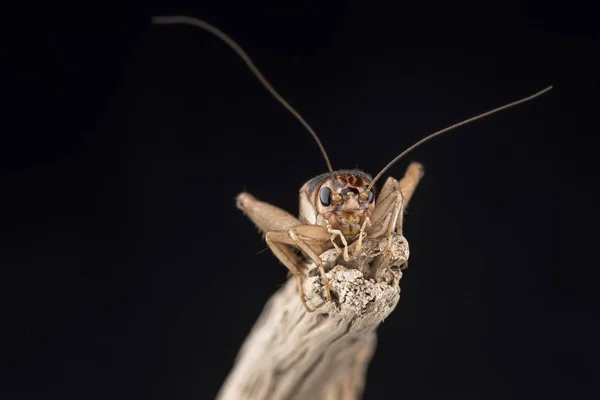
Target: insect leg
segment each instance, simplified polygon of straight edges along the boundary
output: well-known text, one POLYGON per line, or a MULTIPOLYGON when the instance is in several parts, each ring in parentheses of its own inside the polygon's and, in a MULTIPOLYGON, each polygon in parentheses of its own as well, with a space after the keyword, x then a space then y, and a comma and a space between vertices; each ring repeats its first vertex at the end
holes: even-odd
MULTIPOLYGON (((278 258, 297 278, 300 273, 301 263, 298 257, 294 255, 295 259, 289 257, 289 252, 285 254, 283 249, 291 245, 299 248, 316 264, 322 279, 327 299, 332 300, 331 296, 328 278, 325 274, 323 263, 318 254, 331 247, 330 242, 330 234, 325 227, 314 225, 298 225, 286 231, 273 231, 267 232, 266 237, 267 243, 273 252, 278 258)), ((310 312, 305 302, 305 296, 301 288, 301 298, 306 309, 310 312)))
MULTIPOLYGON (((372 224, 369 234, 376 237, 386 234, 388 241, 384 255, 384 263, 388 264, 391 253, 391 236, 394 230, 402 235, 403 221, 403 216, 407 205, 424 173, 422 165, 418 163, 413 162, 408 167, 404 177, 399 181, 391 177, 387 179, 377 199, 377 204, 372 216, 372 224)), ((407 268, 406 262, 401 269, 407 268)))
POLYGON ((237 207, 243 211, 245 215, 251 219, 261 232, 287 230, 294 226, 301 225, 300 221, 292 215, 284 210, 265 202, 258 200, 248 193, 245 192, 238 195, 236 201, 237 207))
POLYGON ((295 252, 291 246, 285 243, 285 239, 289 237, 285 231, 270 231, 266 233, 266 242, 273 253, 288 269, 296 278, 301 301, 303 305, 308 312, 314 311, 309 308, 306 302, 306 298, 303 288, 303 274, 300 269, 302 266, 302 261, 295 253, 295 252))
POLYGON ((328 280, 324 270, 323 263, 319 256, 319 254, 329 248, 330 238, 330 234, 325 227, 314 225, 302 225, 292 228, 288 231, 289 235, 295 242, 298 247, 305 252, 316 265, 319 270, 325 289, 327 299, 331 301, 332 300, 328 280))
POLYGON ((338 252, 343 252, 335 242, 335 238, 339 237, 342 242, 344 246, 343 255, 345 261, 348 261, 349 259, 348 249, 348 245, 347 241, 344 236, 340 230, 333 229, 331 228, 327 228, 327 230, 331 235, 330 240, 333 245, 338 252))
MULTIPOLYGON (((424 174, 424 169, 421 163, 413 162, 408 167, 403 178, 399 182, 399 189, 403 196, 403 212, 405 211, 412 196, 419 182, 424 174)), ((401 215, 399 219, 399 224, 396 225, 400 233, 402 231, 403 215, 401 215)))
POLYGON ((396 229, 399 217, 402 213, 403 201, 403 197, 401 191, 393 191, 379 203, 376 206, 371 216, 372 226, 367 230, 370 237, 380 237, 385 235, 387 239, 387 243, 384 255, 384 264, 388 265, 391 255, 392 235, 396 229))
MULTIPOLYGON (((424 173, 423 166, 419 163, 414 162, 409 165, 403 178, 399 181, 391 177, 387 179, 380 192, 377 201, 377 206, 394 191, 400 191, 403 196, 403 210, 405 211, 408 204, 418 184, 424 173)), ((403 213, 400 214, 396 223, 396 231, 402 234, 403 220, 403 213)))
POLYGON ((363 223, 360 230, 359 235, 357 242, 357 244, 355 248, 354 253, 358 253, 361 249, 363 240, 366 235, 365 230, 366 228, 371 226, 371 222, 369 217, 367 217, 363 223))

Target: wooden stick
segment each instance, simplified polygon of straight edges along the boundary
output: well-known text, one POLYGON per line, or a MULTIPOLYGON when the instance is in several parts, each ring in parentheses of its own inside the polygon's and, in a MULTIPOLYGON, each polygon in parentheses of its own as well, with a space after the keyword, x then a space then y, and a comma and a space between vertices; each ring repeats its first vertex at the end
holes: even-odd
MULTIPOLYGON (((402 235, 393 235, 392 256, 392 268, 379 268, 387 240, 366 238, 359 257, 352 257, 347 263, 335 249, 324 252, 321 257, 325 264, 332 291, 336 296, 334 303, 325 301, 322 282, 313 264, 307 265, 309 272, 304 284, 307 301, 314 312, 307 313, 300 302, 295 278, 288 280, 284 286, 271 297, 238 354, 234 367, 218 394, 218 400, 299 399, 360 399, 364 388, 367 369, 376 345, 376 328, 393 310, 399 301, 401 272, 399 268, 409 257, 408 243, 402 235)), ((401 184, 412 192, 423 174, 419 164, 411 164, 401 184)))

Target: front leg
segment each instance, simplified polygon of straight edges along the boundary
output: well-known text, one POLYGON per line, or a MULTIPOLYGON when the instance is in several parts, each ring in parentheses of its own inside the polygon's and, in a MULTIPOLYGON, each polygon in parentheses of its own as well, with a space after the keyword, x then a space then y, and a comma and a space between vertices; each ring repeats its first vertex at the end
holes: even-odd
POLYGON ((303 305, 308 312, 312 312, 307 305, 302 283, 303 279, 303 275, 301 271, 302 266, 302 262, 299 257, 295 255, 290 246, 300 248, 315 264, 319 270, 324 287, 327 300, 332 301, 328 279, 325 273, 323 263, 319 256, 326 249, 331 248, 330 241, 331 234, 323 227, 316 225, 299 225, 286 231, 270 231, 266 233, 266 241, 269 247, 275 255, 290 271, 297 279, 301 300, 303 305))
POLYGON ((399 217, 402 213, 403 205, 403 197, 401 191, 394 191, 377 204, 371 216, 372 225, 367 232, 369 236, 375 238, 385 236, 387 240, 387 242, 384 254, 384 266, 388 266, 391 257, 392 235, 396 228, 399 217))
POLYGON ((346 239, 340 230, 332 229, 330 225, 328 225, 327 230, 331 235, 330 240, 333 246, 339 253, 343 253, 343 257, 345 261, 349 261, 348 244, 346 239), (344 247, 344 250, 342 251, 339 246, 335 243, 335 238, 339 237, 344 247))
POLYGON ((402 233, 403 223, 403 215, 418 184, 424 173, 422 164, 414 162, 409 165, 403 178, 398 181, 392 177, 388 177, 380 192, 376 203, 379 207, 380 203, 393 192, 398 191, 402 193, 403 201, 403 212, 398 217, 396 224, 396 230, 398 233, 402 233))
POLYGON ((274 254, 288 269, 296 278, 302 303, 307 310, 311 311, 307 306, 302 285, 303 277, 303 262, 293 249, 295 247, 304 251, 318 267, 324 284, 327 299, 331 300, 329 285, 319 254, 331 248, 330 241, 331 235, 325 228, 314 225, 302 225, 294 216, 275 206, 258 200, 248 193, 241 193, 237 198, 237 206, 255 223, 259 230, 266 233, 265 238, 269 247, 274 254))
POLYGON ((392 177, 388 178, 381 191, 371 218, 372 222, 368 232, 369 235, 375 237, 386 236, 387 242, 386 249, 384 255, 384 264, 387 265, 391 256, 392 235, 395 231, 402 234, 403 220, 403 215, 405 207, 414 192, 419 181, 423 175, 423 168, 421 164, 417 163, 411 163, 408 168, 402 180, 398 181, 392 177))

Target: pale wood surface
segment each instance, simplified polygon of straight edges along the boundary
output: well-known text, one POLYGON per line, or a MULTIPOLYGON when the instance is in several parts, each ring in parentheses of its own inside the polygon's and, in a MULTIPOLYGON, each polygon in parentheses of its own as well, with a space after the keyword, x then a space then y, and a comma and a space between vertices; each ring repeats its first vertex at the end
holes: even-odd
MULTIPOLYGON (((400 291, 399 282, 403 273, 397 267, 378 269, 385 241, 367 238, 359 257, 353 257, 347 262, 334 250, 329 250, 321 256, 329 268, 336 265, 327 273, 336 302, 326 302, 320 277, 312 270, 304 284, 308 305, 316 311, 307 314, 300 301, 295 278, 290 279, 267 303, 260 317, 240 350, 234 367, 218 395, 220 400, 248 399, 357 399, 362 394, 367 367, 375 348, 375 329, 394 309, 399 299, 400 291)), ((399 234, 393 236, 392 265, 399 266, 409 258, 408 242, 399 234)))

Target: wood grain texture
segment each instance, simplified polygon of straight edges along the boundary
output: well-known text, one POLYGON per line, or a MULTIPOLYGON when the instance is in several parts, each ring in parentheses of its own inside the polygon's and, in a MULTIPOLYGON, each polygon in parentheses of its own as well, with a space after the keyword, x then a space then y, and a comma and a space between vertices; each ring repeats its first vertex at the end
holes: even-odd
POLYGON ((335 302, 326 302, 321 280, 312 264, 308 265, 309 275, 304 282, 308 305, 316 311, 307 314, 300 301, 295 279, 288 280, 283 287, 272 296, 240 350, 233 369, 224 384, 217 398, 221 400, 256 399, 360 399, 365 383, 366 371, 375 348, 376 340, 375 329, 393 310, 397 304, 400 294, 399 284, 402 274, 399 268, 409 257, 408 243, 402 235, 394 234, 392 249, 392 268, 379 268, 386 240, 367 238, 359 254, 352 254, 355 244, 350 246, 351 258, 347 263, 335 249, 323 253, 321 257, 325 264, 335 302))

